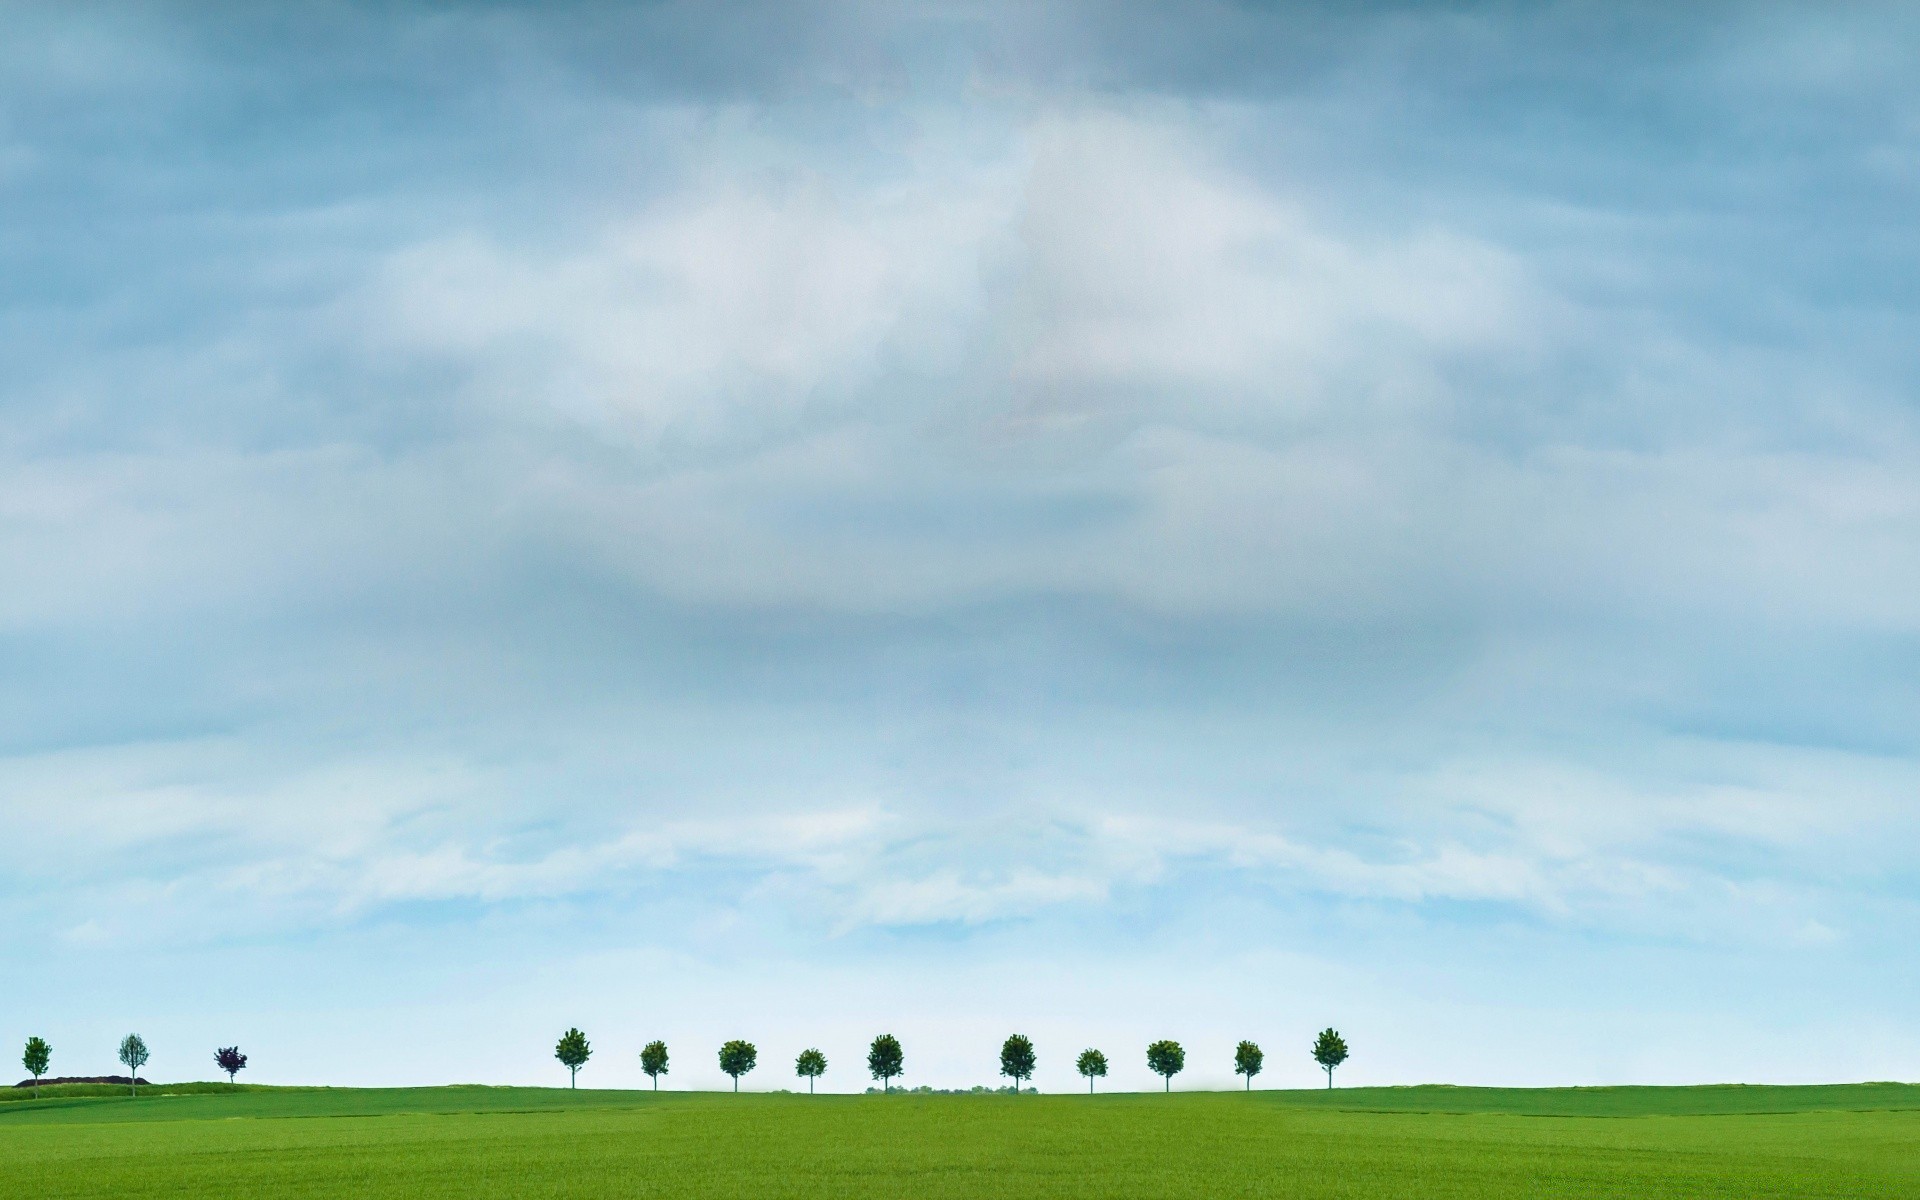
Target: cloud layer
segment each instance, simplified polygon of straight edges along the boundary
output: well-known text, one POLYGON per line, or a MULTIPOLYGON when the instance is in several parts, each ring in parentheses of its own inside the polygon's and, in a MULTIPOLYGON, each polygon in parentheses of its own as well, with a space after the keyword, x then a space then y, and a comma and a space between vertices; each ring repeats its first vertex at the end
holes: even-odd
MULTIPOLYGON (((0 827, 11 952, 52 955, 69 978, 138 955, 166 977, 155 1011, 184 1014, 204 1000, 183 964, 251 948, 300 976, 391 983, 391 1014, 434 1001, 437 954, 632 982, 649 954, 825 999, 902 955, 956 986, 1012 964, 1066 961, 1122 990, 1172 961, 1297 992, 1307 971, 1403 1055, 1379 1080, 1467 1068, 1413 1048, 1413 1028, 1478 1021, 1531 1031, 1541 1078, 1629 1076, 1647 1066, 1553 1041, 1604 963, 1636 959, 1678 998, 1665 1026, 1783 1031, 1827 1000, 1911 1050, 1913 957, 1885 934, 1912 917, 1920 490, 1914 419, 1914 28, 1895 10, 1294 10, 1012 9, 448 9, 269 14, 24 6, 0 79, 0 751, 0 827), (1451 954, 1459 973, 1410 1014, 1384 1000, 1451 954), (1802 982, 1747 1000, 1708 982, 1772 974, 1802 982), (378 962, 410 944, 421 978, 378 962)), ((1797 1076, 1818 1066, 1781 1037, 1748 1073, 1797 1076)), ((503 982, 483 1025, 545 1016, 503 982)), ((123 1016, 78 1002, 73 1037, 123 1016)), ((247 1003, 256 1017, 295 1002, 263 984, 247 1003)), ((1196 1007, 1208 1037, 1245 1015, 1196 1007)))

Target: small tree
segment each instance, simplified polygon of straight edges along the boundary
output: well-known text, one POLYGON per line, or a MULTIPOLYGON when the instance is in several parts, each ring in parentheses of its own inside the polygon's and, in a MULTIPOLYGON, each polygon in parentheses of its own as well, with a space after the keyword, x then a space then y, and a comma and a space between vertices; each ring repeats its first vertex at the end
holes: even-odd
POLYGON ((757 1065, 757 1048, 752 1044, 742 1040, 731 1040, 724 1044, 719 1053, 719 1064, 722 1070, 733 1078, 735 1092, 738 1092, 738 1082, 741 1075, 750 1071, 757 1065))
POLYGON ((569 1028, 561 1037, 556 1045, 555 1056, 570 1071, 570 1088, 577 1088, 577 1072, 591 1057, 591 1048, 586 1036, 578 1028, 569 1028))
POLYGON ((51 1050, 49 1044, 36 1035, 28 1038, 25 1044, 22 1064, 34 1079, 35 1099, 39 1098, 40 1079, 47 1071, 50 1061, 51 1050))
POLYGON ((640 1060, 643 1071, 652 1079, 654 1091, 658 1090, 658 1078, 662 1075, 669 1073, 667 1045, 662 1041, 656 1040, 647 1044, 640 1053, 640 1060))
POLYGON ((1108 1062, 1104 1053, 1096 1049, 1089 1048, 1081 1052, 1076 1061, 1076 1068, 1079 1074, 1088 1079, 1090 1095, 1094 1090, 1094 1081, 1096 1077, 1106 1077, 1108 1070, 1108 1062))
POLYGON ((822 1075, 827 1068, 827 1059, 818 1048, 809 1048, 801 1052, 796 1059, 796 1073, 809 1081, 809 1093, 813 1094, 816 1079, 822 1075))
POLYGON ((868 1065, 872 1077, 883 1082, 883 1091, 890 1091, 890 1080, 904 1072, 904 1056, 902 1047, 897 1038, 890 1034, 881 1034, 872 1041, 868 1058, 868 1065))
POLYGON ((119 1061, 128 1067, 130 1075, 130 1094, 137 1096, 138 1070, 148 1061, 149 1055, 147 1045, 139 1035, 130 1033, 123 1039, 118 1052, 119 1061))
POLYGON ((246 1067, 248 1058, 235 1047, 220 1048, 216 1051, 215 1060, 218 1066, 229 1074, 230 1084, 234 1083, 237 1072, 246 1067))
POLYGON ((1250 1092, 1252 1078, 1262 1072, 1264 1053, 1256 1043, 1244 1040, 1238 1043, 1235 1052, 1235 1072, 1246 1077, 1247 1088, 1250 1092))
POLYGON ((1348 1047, 1339 1033, 1330 1027, 1319 1034, 1312 1050, 1313 1058, 1327 1073, 1329 1090, 1333 1087, 1333 1071, 1348 1058, 1348 1047))
POLYGON ((1147 1049, 1147 1059, 1150 1069, 1163 1076, 1165 1083, 1165 1090, 1170 1091, 1170 1082, 1173 1075, 1184 1069, 1184 1048, 1177 1042, 1165 1039, 1151 1043, 1147 1049))
POLYGON ((1000 1074, 1013 1078, 1016 1095, 1025 1079, 1030 1079, 1036 1066, 1036 1055, 1030 1040, 1025 1035, 1013 1034, 1004 1041, 1000 1056, 1000 1074))

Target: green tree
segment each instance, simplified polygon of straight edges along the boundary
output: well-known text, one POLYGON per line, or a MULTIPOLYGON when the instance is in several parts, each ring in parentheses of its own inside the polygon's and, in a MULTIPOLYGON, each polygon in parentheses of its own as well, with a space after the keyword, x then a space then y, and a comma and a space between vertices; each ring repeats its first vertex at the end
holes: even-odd
POLYGON ((722 1070, 733 1078, 734 1090, 738 1091, 739 1076, 750 1071, 757 1065, 757 1048, 752 1044, 742 1040, 731 1040, 724 1044, 719 1053, 719 1064, 722 1070))
POLYGON ((591 1055, 590 1045, 585 1035, 578 1028, 569 1028, 556 1043, 555 1056, 570 1071, 570 1088, 577 1087, 577 1072, 589 1059, 591 1055))
POLYGON ((1106 1077, 1108 1070, 1108 1061, 1104 1053, 1096 1049, 1089 1048, 1082 1051, 1075 1062, 1078 1073, 1089 1080, 1089 1091, 1091 1095, 1094 1090, 1094 1081, 1096 1077, 1106 1077))
POLYGON ((640 1059, 643 1071, 652 1079, 654 1091, 658 1090, 658 1077, 669 1072, 668 1061, 668 1048, 663 1041, 656 1040, 647 1044, 640 1053, 640 1059))
POLYGON ((1177 1042, 1165 1039, 1151 1043, 1147 1049, 1147 1059, 1150 1069, 1163 1076, 1165 1083, 1165 1090, 1170 1091, 1170 1082, 1173 1075, 1184 1069, 1184 1048, 1177 1042))
POLYGON ((51 1050, 49 1044, 36 1035, 26 1040, 23 1057, 23 1065, 33 1078, 35 1097, 39 1099, 39 1080, 47 1071, 50 1061, 51 1050))
POLYGON ((1327 1073, 1329 1090, 1333 1087, 1333 1071, 1348 1058, 1348 1046, 1338 1032, 1330 1027, 1319 1033, 1312 1050, 1313 1058, 1327 1073))
POLYGON ((118 1052, 119 1061, 128 1067, 130 1075, 130 1093, 137 1096, 137 1080, 139 1068, 149 1060, 148 1046, 139 1035, 130 1033, 123 1039, 118 1052))
POLYGON ((1251 1041, 1243 1040, 1238 1043, 1235 1052, 1235 1072, 1246 1077, 1248 1091, 1250 1090, 1252 1078, 1262 1071, 1264 1057, 1263 1052, 1257 1044, 1251 1041))
POLYGON ((1000 1056, 1000 1074, 1013 1078, 1016 1095, 1025 1080, 1030 1079, 1036 1066, 1036 1055, 1031 1041, 1025 1035, 1013 1034, 1004 1041, 1000 1056))
POLYGON ((876 1037, 871 1044, 868 1059, 868 1065, 872 1077, 883 1082, 883 1091, 890 1091, 890 1079, 902 1075, 904 1068, 904 1056, 902 1047, 897 1038, 890 1034, 883 1034, 876 1037))
POLYGON ((818 1048, 809 1048, 801 1052, 796 1059, 796 1074, 809 1080, 809 1094, 814 1092, 815 1080, 823 1074, 827 1068, 827 1059, 818 1048))

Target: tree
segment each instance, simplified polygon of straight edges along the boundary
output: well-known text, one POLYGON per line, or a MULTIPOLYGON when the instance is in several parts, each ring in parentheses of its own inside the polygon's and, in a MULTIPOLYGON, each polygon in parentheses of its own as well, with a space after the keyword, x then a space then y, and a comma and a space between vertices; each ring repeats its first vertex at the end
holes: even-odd
POLYGON ((890 1080, 904 1072, 904 1056, 902 1047, 897 1038, 890 1034, 881 1034, 872 1041, 867 1062, 872 1077, 883 1082, 883 1091, 890 1091, 890 1080))
POLYGON ((131 1033, 123 1039, 118 1052, 119 1061, 129 1067, 130 1077, 130 1094, 137 1096, 138 1071, 149 1059, 148 1047, 138 1034, 131 1033))
POLYGON ((34 1079, 35 1098, 39 1099, 39 1081, 49 1067, 51 1050, 49 1044, 37 1036, 32 1036, 25 1043, 23 1058, 23 1065, 34 1079))
POLYGON ((1081 1052, 1076 1061, 1077 1072, 1089 1080, 1089 1093, 1093 1094, 1095 1077, 1106 1077, 1108 1069, 1108 1062, 1104 1053, 1096 1049, 1089 1048, 1081 1052))
POLYGON ((1333 1071, 1348 1058, 1348 1046, 1338 1032, 1329 1027, 1319 1034, 1312 1051, 1314 1060, 1324 1068, 1327 1074, 1329 1090, 1333 1087, 1333 1071))
POLYGON ((1013 1078, 1016 1095, 1020 1089, 1023 1081, 1031 1078, 1036 1065, 1036 1055, 1030 1040, 1025 1035, 1013 1034, 1004 1041, 1000 1056, 1000 1074, 1013 1078))
POLYGON ((1251 1041, 1242 1040, 1237 1046, 1235 1052, 1235 1073, 1246 1076, 1247 1090, 1250 1090, 1252 1078, 1260 1073, 1263 1066, 1264 1054, 1258 1045, 1251 1041))
POLYGON ((719 1064, 722 1070, 733 1078, 735 1091, 738 1091, 739 1076, 750 1071, 757 1065, 757 1048, 752 1044, 742 1040, 731 1040, 724 1044, 719 1053, 719 1064))
POLYGON ((1150 1044, 1147 1050, 1147 1059, 1150 1069, 1164 1077, 1166 1085, 1165 1090, 1170 1091, 1170 1082, 1173 1075, 1184 1069, 1184 1050, 1179 1043, 1169 1040, 1161 1040, 1150 1044))
POLYGON ((578 1028, 569 1028, 561 1037, 556 1045, 555 1056, 570 1071, 570 1088, 577 1088, 577 1072, 591 1057, 591 1048, 586 1036, 578 1028))
POLYGON ((234 1082, 238 1071, 245 1068, 248 1060, 246 1055, 240 1052, 236 1047, 221 1048, 216 1051, 215 1060, 218 1066, 229 1074, 230 1085, 234 1082))
POLYGON ((818 1048, 809 1048, 801 1052, 796 1059, 796 1073, 801 1077, 807 1078, 809 1083, 809 1093, 813 1094, 815 1080, 827 1070, 827 1059, 818 1048))
POLYGON ((656 1040, 647 1044, 640 1053, 640 1059, 643 1071, 652 1079, 654 1091, 658 1091, 658 1077, 669 1072, 669 1059, 667 1045, 662 1041, 656 1040))

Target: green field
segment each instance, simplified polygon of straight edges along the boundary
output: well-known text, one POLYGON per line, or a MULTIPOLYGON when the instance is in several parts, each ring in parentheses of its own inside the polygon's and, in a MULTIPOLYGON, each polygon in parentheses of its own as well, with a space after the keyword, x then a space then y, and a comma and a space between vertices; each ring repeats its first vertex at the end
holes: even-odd
POLYGON ((105 1088, 52 1089, 37 1103, 15 1094, 0 1104, 0 1177, 9 1195, 153 1197, 856 1197, 881 1196, 1498 1198, 1503 1197, 1920 1197, 1920 1087, 1908 1085, 1518 1090, 1423 1088, 1292 1092, 1013 1096, 818 1096, 488 1088, 362 1089, 248 1088, 206 1084, 147 1092, 135 1101, 105 1088))

